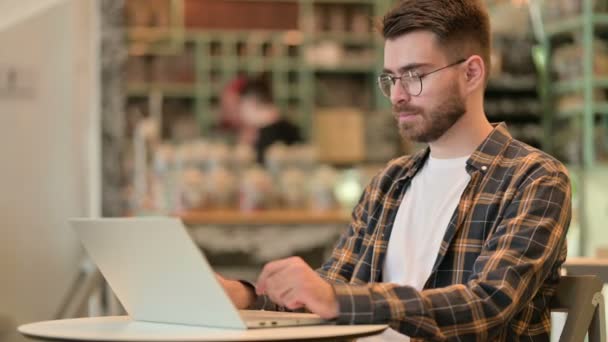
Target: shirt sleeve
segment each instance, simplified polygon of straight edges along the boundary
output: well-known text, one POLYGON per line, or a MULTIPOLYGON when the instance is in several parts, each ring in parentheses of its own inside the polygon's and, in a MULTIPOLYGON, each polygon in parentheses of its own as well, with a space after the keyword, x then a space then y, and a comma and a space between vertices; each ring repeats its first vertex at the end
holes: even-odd
MULTIPOLYGON (((478 341, 492 340, 538 291, 551 273, 560 264, 560 252, 565 243, 565 239, 571 216, 571 192, 569 179, 565 172, 548 173, 528 182, 520 189, 506 209, 502 220, 484 244, 481 253, 474 264, 473 274, 466 284, 457 284, 442 288, 418 291, 411 287, 385 283, 377 283, 362 285, 334 284, 339 304, 338 322, 342 324, 372 324, 397 322, 401 332, 415 338, 441 341, 468 337, 478 341)), ((348 249, 354 250, 355 242, 348 238, 344 241, 346 258, 339 266, 347 269, 338 271, 336 266, 329 267, 329 275, 347 275, 352 263, 348 249)))
POLYGON ((331 283, 347 283, 352 279, 355 266, 359 261, 362 246, 368 224, 369 214, 373 209, 375 201, 373 199, 379 196, 376 184, 377 180, 380 176, 376 176, 364 191, 358 203, 353 210, 352 215, 351 222, 347 229, 340 237, 334 248, 330 257, 317 271, 320 276, 331 283))
MULTIPOLYGON (((321 277, 331 283, 347 283, 352 277, 353 270, 358 258, 367 224, 369 210, 372 205, 371 199, 376 191, 375 183, 378 176, 376 176, 366 188, 352 212, 351 222, 346 230, 339 239, 335 247, 329 260, 320 268, 316 270, 321 277)), ((270 300, 267 296, 257 296, 255 302, 247 309, 256 310, 289 311, 288 309, 277 305, 270 300)), ((248 286, 255 287, 252 283, 247 283, 248 286)))

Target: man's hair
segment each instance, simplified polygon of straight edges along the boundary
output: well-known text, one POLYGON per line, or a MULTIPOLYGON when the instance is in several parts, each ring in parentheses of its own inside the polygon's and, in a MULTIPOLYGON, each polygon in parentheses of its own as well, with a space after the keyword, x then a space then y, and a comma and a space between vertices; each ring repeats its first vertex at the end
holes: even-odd
POLYGON ((487 80, 490 69, 491 33, 490 22, 487 8, 482 0, 402 0, 384 16, 382 23, 382 33, 385 40, 395 39, 405 34, 415 31, 429 31, 435 34, 437 38, 437 42, 448 58, 452 58, 451 62, 474 55, 479 55, 484 60, 487 80))
POLYGON ((246 82, 241 91, 241 98, 251 98, 256 99, 259 103, 266 104, 273 104, 273 98, 272 89, 267 80, 263 76, 258 78, 250 79, 246 82))

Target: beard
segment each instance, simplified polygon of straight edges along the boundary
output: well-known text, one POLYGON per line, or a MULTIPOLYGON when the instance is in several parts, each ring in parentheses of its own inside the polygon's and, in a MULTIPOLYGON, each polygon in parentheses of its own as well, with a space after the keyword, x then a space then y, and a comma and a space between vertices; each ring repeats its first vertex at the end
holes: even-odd
POLYGON ((421 143, 428 143, 436 141, 448 131, 466 112, 464 101, 459 95, 458 89, 453 89, 445 100, 438 105, 427 112, 422 108, 405 104, 400 105, 398 104, 393 106, 393 112, 398 123, 400 135, 406 139, 421 143), (417 116, 412 121, 406 122, 400 122, 398 115, 402 112, 413 113, 417 116))

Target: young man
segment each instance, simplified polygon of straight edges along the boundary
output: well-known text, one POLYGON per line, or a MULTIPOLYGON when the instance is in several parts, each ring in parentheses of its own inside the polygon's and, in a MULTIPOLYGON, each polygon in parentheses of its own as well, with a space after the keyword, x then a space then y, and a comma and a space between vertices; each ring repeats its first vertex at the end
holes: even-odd
POLYGON ((484 113, 483 100, 490 62, 490 31, 488 14, 481 0, 405 0, 386 15, 382 23, 385 41, 384 72, 379 78, 379 86, 390 99, 399 130, 404 137, 429 144, 429 148, 419 153, 394 160, 369 184, 353 212, 352 222, 337 244, 329 261, 315 272, 298 257, 276 261, 265 265, 254 290, 242 283, 220 278, 238 308, 260 307, 268 300, 288 309, 305 309, 343 324, 389 323, 393 330, 384 334, 387 339, 450 341, 548 341, 550 332, 549 304, 559 280, 559 269, 566 256, 566 235, 571 216, 570 185, 566 169, 555 159, 512 138, 504 124, 490 125, 484 113))

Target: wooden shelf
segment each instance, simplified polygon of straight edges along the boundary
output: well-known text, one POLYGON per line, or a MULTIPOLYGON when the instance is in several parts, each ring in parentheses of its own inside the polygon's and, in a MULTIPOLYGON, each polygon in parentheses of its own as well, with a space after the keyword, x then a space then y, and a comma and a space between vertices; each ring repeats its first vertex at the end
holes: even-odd
POLYGON ((306 33, 311 37, 310 40, 314 42, 330 41, 335 42, 339 42, 343 44, 347 44, 364 45, 364 46, 376 44, 379 42, 380 38, 378 35, 371 33, 360 33, 338 32, 325 31, 321 32, 316 32, 306 33))
MULTIPOLYGON (((564 18, 546 25, 546 33, 550 36, 554 36, 562 34, 575 32, 584 26, 588 19, 581 15, 576 16, 564 18)), ((591 19, 594 26, 600 26, 604 27, 608 26, 608 14, 604 13, 599 14, 594 14, 591 19)))
POLYGON ((180 217, 186 225, 200 225, 204 224, 217 225, 288 225, 311 224, 346 224, 350 223, 350 215, 346 212, 337 210, 333 211, 321 212, 302 210, 270 210, 249 212, 245 212, 233 210, 198 210, 178 213, 174 216, 180 217))
POLYGON ((150 93, 154 91, 159 91, 165 97, 178 97, 192 98, 196 97, 196 85, 187 83, 183 84, 177 83, 132 83, 127 85, 127 94, 130 96, 149 96, 150 93))
POLYGON ((374 65, 371 63, 342 63, 344 64, 334 66, 309 64, 308 67, 315 72, 320 73, 348 74, 353 73, 374 73, 374 65))
MULTIPOLYGON (((570 118, 578 116, 582 116, 585 110, 585 108, 583 104, 577 105, 564 110, 557 110, 557 118, 570 118)), ((594 114, 608 115, 608 102, 597 102, 593 104, 594 108, 594 114)))
MULTIPOLYGON (((555 93, 560 95, 568 93, 581 91, 585 89, 585 81, 582 79, 578 79, 574 80, 564 80, 555 82, 555 86, 554 89, 555 93)), ((596 88, 604 88, 604 89, 608 88, 608 77, 604 76, 594 78, 593 83, 593 87, 596 88)))
POLYGON ((516 76, 505 74, 501 75, 498 75, 490 78, 487 87, 487 91, 494 92, 530 92, 535 93, 537 90, 537 79, 535 75, 527 76, 516 76))

